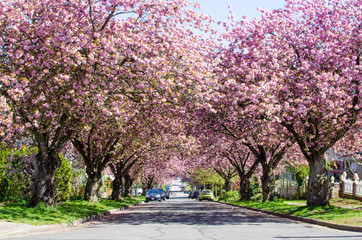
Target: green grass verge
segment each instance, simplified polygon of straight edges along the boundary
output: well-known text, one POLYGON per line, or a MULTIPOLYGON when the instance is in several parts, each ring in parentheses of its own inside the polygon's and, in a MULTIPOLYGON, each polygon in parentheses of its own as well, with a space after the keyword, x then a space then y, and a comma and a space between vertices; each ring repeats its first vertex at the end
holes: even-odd
POLYGON ((362 211, 358 211, 334 206, 318 207, 310 207, 301 205, 306 201, 296 200, 284 200, 280 199, 273 202, 262 203, 259 201, 254 200, 246 201, 240 201, 232 202, 233 204, 271 211, 308 218, 340 224, 362 226, 362 211))
POLYGON ((28 208, 25 201, 21 202, 5 204, 0 207, 0 220, 30 224, 35 225, 47 225, 54 224, 71 223, 76 220, 98 214, 110 210, 124 207, 144 201, 144 196, 139 198, 127 198, 121 201, 106 200, 94 203, 81 200, 69 201, 52 208, 47 208, 43 203, 34 208, 28 208))

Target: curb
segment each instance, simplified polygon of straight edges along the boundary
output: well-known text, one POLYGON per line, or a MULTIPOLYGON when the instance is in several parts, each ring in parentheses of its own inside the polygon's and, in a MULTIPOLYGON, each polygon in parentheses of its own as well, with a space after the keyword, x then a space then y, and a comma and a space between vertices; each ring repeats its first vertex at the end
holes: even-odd
POLYGON ((292 220, 300 221, 300 222, 312 224, 321 226, 335 229, 340 230, 358 232, 362 232, 362 227, 358 226, 346 225, 341 225, 333 223, 303 217, 295 216, 287 214, 269 211, 267 210, 260 209, 244 206, 242 206, 230 203, 222 202, 217 202, 219 203, 241 208, 264 213, 271 215, 272 215, 285 218, 292 220))
POLYGON ((72 223, 68 224, 72 227, 77 227, 82 224, 92 221, 95 219, 120 211, 122 211, 134 206, 137 206, 143 204, 143 202, 139 202, 141 203, 138 203, 124 207, 116 209, 109 210, 102 213, 101 213, 87 217, 80 219, 76 220, 72 223))
POLYGON ((143 202, 140 202, 135 204, 120 208, 110 210, 94 215, 73 221, 72 223, 68 223, 52 225, 47 225, 35 226, 29 225, 29 227, 27 227, 20 229, 15 230, 4 234, 0 234, 0 239, 10 238, 17 237, 22 237, 31 235, 55 232, 68 230, 74 228, 74 229, 82 227, 83 225, 92 221, 97 218, 111 214, 116 212, 125 210, 131 207, 136 206, 143 204, 143 202))

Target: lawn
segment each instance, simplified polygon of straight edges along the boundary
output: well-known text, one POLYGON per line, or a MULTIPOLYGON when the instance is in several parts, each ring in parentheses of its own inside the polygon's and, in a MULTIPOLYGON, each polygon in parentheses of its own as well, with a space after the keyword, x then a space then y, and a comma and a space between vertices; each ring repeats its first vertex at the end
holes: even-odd
MULTIPOLYGON (((262 203, 256 200, 244 201, 240 201, 232 202, 233 204, 271 211, 276 212, 318 220, 339 224, 350 225, 362 226, 362 210, 354 210, 340 207, 340 206, 349 207, 348 203, 344 205, 343 202, 348 202, 351 204, 350 200, 339 199, 331 200, 331 206, 321 207, 309 207, 305 205, 306 201, 304 200, 288 200, 278 199, 277 201, 271 202, 262 203)), ((357 201, 352 203, 353 206, 361 206, 361 202, 357 201)))
POLYGON ((117 209, 135 204, 144 201, 143 197, 139 198, 127 198, 121 202, 110 200, 106 200, 94 203, 80 200, 70 201, 52 208, 47 208, 45 205, 41 204, 34 208, 28 208, 25 201, 15 203, 3 204, 0 208, 0 220, 30 224, 35 225, 45 225, 54 224, 71 223, 76 220, 98 214, 113 209, 117 209))

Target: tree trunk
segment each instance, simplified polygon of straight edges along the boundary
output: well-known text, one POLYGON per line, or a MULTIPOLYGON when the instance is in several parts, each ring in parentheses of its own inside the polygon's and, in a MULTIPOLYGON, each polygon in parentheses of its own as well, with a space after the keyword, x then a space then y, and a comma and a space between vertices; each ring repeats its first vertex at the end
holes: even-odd
POLYGON ((263 167, 263 176, 261 177, 262 185, 263 202, 269 201, 273 201, 274 200, 274 196, 275 178, 273 168, 267 167, 265 170, 263 167))
POLYGON ((124 197, 130 197, 132 196, 131 191, 133 183, 133 179, 131 178, 129 174, 126 174, 124 177, 125 182, 124 187, 124 197))
POLYGON ((307 206, 324 206, 329 205, 330 193, 328 174, 327 172, 325 160, 322 154, 314 153, 309 160, 310 174, 308 183, 307 200, 307 206))
POLYGON ((146 185, 142 183, 142 196, 146 196, 147 190, 146 185))
POLYGON ((231 183, 230 179, 226 178, 224 178, 225 183, 224 188, 226 192, 231 191, 231 183))
POLYGON ((32 197, 30 200, 29 205, 34 208, 38 203, 43 202, 48 206, 54 206, 55 202, 55 196, 56 198, 55 191, 56 186, 55 183, 55 177, 54 177, 56 169, 61 166, 61 161, 58 154, 58 150, 54 149, 49 150, 49 148, 39 147, 39 151, 35 159, 35 170, 33 180, 33 188, 32 197))
POLYGON ((239 176, 240 178, 240 192, 239 190, 240 196, 240 200, 246 200, 250 199, 251 192, 250 185, 250 178, 249 178, 245 176, 239 176))
POLYGON ((148 181, 146 186, 147 188, 147 190, 152 189, 154 185, 153 179, 148 181))
POLYGON ((94 168, 92 172, 91 170, 87 168, 87 172, 88 178, 86 185, 84 197, 86 201, 94 202, 98 201, 98 194, 100 189, 102 185, 102 181, 101 172, 99 172, 95 169, 94 168))
POLYGON ((111 199, 117 201, 121 201, 122 199, 122 190, 123 184, 121 175, 117 174, 113 182, 113 188, 112 192, 111 199))

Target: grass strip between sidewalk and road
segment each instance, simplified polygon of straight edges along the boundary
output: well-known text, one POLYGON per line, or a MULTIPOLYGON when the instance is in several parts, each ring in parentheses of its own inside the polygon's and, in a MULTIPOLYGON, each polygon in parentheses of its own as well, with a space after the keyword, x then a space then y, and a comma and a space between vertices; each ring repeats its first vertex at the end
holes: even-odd
POLYGON ((139 203, 144 201, 144 196, 139 198, 125 198, 123 201, 105 200, 93 203, 82 200, 69 201, 65 203, 57 205, 56 207, 46 207, 42 202, 34 208, 29 208, 25 201, 21 202, 4 204, 0 206, 0 220, 3 220, 13 222, 24 223, 34 225, 44 225, 68 223, 69 224, 77 220, 99 214, 109 210, 118 209, 139 203))
POLYGON ((236 205, 249 207, 259 209, 301 217, 313 219, 333 223, 343 225, 362 226, 362 211, 354 210, 340 207, 336 206, 333 206, 333 201, 331 201, 331 206, 320 207, 310 207, 305 205, 306 201, 296 200, 287 200, 279 199, 277 200, 263 203, 259 201, 255 200, 240 201, 228 202, 236 205))

